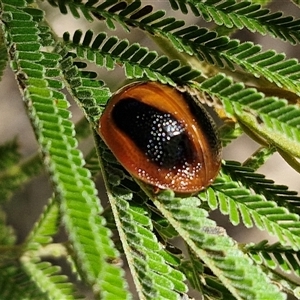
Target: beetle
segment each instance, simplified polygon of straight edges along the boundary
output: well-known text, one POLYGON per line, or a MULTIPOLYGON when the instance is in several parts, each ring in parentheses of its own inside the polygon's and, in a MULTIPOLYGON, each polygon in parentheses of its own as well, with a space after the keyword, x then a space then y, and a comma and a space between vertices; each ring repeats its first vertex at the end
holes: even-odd
POLYGON ((136 178, 152 186, 157 190, 170 189, 177 193, 195 193, 204 189, 212 183, 219 171, 221 163, 221 144, 217 132, 215 124, 202 105, 197 103, 189 93, 180 91, 174 87, 156 82, 137 82, 125 86, 116 92, 110 99, 99 121, 99 134, 123 167, 136 178))

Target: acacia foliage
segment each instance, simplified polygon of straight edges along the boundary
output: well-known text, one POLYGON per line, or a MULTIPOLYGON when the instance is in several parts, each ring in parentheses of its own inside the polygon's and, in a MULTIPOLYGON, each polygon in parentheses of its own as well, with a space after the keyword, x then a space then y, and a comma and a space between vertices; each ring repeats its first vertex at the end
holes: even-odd
POLYGON ((61 36, 57 36, 42 10, 34 0, 1 0, 0 75, 8 62, 14 73, 42 154, 23 161, 18 151, 16 140, 10 141, 0 147, 1 203, 8 201, 14 192, 42 170, 46 170, 53 186, 53 195, 24 243, 17 246, 13 230, 6 224, 4 211, 0 213, 1 251, 0 295, 4 299, 81 299, 76 286, 53 261, 44 258, 58 256, 65 260, 81 282, 89 286, 96 299, 132 299, 121 265, 121 253, 126 257, 139 299, 188 299, 191 287, 207 299, 285 299, 289 293, 299 298, 299 255, 300 241, 299 198, 296 192, 267 178, 256 170, 276 152, 280 153, 293 168, 299 171, 300 143, 300 112, 298 104, 300 65, 296 59, 287 59, 284 53, 277 53, 274 49, 262 50, 261 46, 251 41, 243 42, 230 37, 230 33, 244 29, 283 40, 294 45, 299 43, 300 20, 262 7, 262 1, 208 0, 170 0, 170 7, 183 13, 213 23, 215 28, 189 25, 154 6, 144 4, 140 1, 96 0, 47 0, 53 11, 98 24, 105 23, 107 27, 100 32, 76 28, 72 34, 67 31, 61 36), (120 66, 126 79, 158 81, 196 94, 202 102, 213 107, 225 124, 218 130, 224 147, 245 132, 262 146, 243 163, 234 161, 224 161, 219 175, 209 188, 196 195, 179 197, 169 190, 155 194, 125 171, 97 134, 98 121, 112 93, 104 78, 99 79, 100 67, 111 71, 120 66), (267 232, 279 241, 273 245, 263 241, 257 244, 241 245, 233 239, 209 217, 209 212, 217 209, 228 217, 233 225, 243 224, 248 228, 256 227, 267 232), (148 48, 137 42, 130 42, 133 33, 137 28, 155 41, 166 53, 148 48), (109 209, 101 207, 94 182, 101 171, 109 197, 109 209), (85 119, 75 125, 72 120, 64 88, 82 110, 85 119), (85 157, 78 147, 78 140, 92 135, 96 145, 85 157), (61 226, 65 228, 68 239, 63 243, 54 243, 53 238, 61 226), (180 238, 186 251, 174 244, 174 238, 180 238), (128 32, 128 38, 121 38, 121 30, 128 32), (288 277, 292 272, 296 279, 288 277), (117 239, 112 233, 118 231, 117 239))

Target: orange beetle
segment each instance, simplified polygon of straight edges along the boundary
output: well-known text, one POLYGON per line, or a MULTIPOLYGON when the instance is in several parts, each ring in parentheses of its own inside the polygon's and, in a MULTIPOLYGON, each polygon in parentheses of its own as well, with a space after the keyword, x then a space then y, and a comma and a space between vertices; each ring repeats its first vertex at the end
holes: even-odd
POLYGON ((109 101, 100 119, 99 126, 99 133, 114 155, 127 171, 140 180, 159 189, 170 189, 177 193, 195 193, 207 187, 217 175, 221 165, 221 148, 219 139, 217 135, 214 122, 206 112, 202 106, 197 105, 188 93, 183 93, 172 87, 155 82, 140 82, 128 85, 116 92, 109 101))

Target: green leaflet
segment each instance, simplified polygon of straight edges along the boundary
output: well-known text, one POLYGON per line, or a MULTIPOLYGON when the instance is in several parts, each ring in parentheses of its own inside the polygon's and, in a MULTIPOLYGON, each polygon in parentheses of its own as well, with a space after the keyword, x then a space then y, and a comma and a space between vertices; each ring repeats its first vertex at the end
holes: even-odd
POLYGON ((265 176, 256 172, 250 167, 246 165, 246 166, 234 161, 226 161, 223 166, 223 169, 225 173, 230 175, 234 180, 240 181, 246 186, 252 189, 258 194, 263 195, 269 200, 273 200, 284 207, 288 207, 290 211, 294 212, 299 214, 299 205, 296 204, 300 199, 297 195, 297 191, 290 191, 287 186, 275 184, 273 180, 265 178, 265 176))
MULTIPOLYGON (((172 3, 174 3, 173 8, 179 9, 184 12, 186 11, 186 4, 190 5, 192 10, 196 16, 200 15, 207 21, 213 21, 218 25, 223 25, 229 28, 236 27, 239 29, 246 28, 252 32, 258 32, 263 35, 267 34, 267 33, 274 37, 287 41, 294 45, 300 42, 300 36, 299 32, 300 20, 290 16, 284 16, 282 12, 278 12, 272 13, 268 8, 262 8, 262 6, 251 1, 242 1, 242 2, 227 0, 228 1, 202 0, 173 0, 172 3), (176 2, 180 5, 176 7, 176 2)), ((255 1, 264 4, 270 1, 255 1)))
POLYGON ((204 192, 200 194, 201 199, 207 201, 212 210, 218 207, 223 214, 228 214, 233 224, 237 225, 242 221, 246 227, 252 227, 255 225, 262 230, 267 230, 271 235, 275 235, 283 245, 291 245, 293 249, 298 249, 300 240, 299 221, 299 199, 297 192, 289 191, 287 187, 282 185, 277 185, 271 180, 265 178, 265 176, 254 172, 251 168, 242 166, 238 162, 224 162, 223 169, 224 174, 216 180, 214 184, 204 192))
POLYGON ((97 178, 96 177, 100 172, 100 167, 98 158, 97 153, 95 148, 93 148, 88 154, 85 159, 86 161, 85 167, 90 171, 93 178, 97 178))
POLYGON ((59 228, 59 209, 58 202, 51 198, 38 222, 35 224, 35 228, 31 232, 24 244, 24 253, 20 260, 22 268, 32 279, 41 291, 46 292, 51 299, 63 298, 64 299, 79 299, 76 295, 75 289, 72 283, 68 281, 68 277, 64 275, 60 275, 61 269, 59 266, 55 266, 48 262, 41 262, 38 258, 42 256, 50 255, 54 252, 58 256, 65 257, 67 252, 66 247, 58 243, 50 245, 52 238, 57 232, 59 228), (49 249, 47 253, 47 245, 49 249))
POLYGON ((297 105, 288 105, 286 100, 273 97, 264 98, 264 95, 251 88, 245 89, 241 83, 233 84, 231 80, 223 75, 219 74, 203 82, 197 89, 203 90, 213 97, 216 97, 222 101, 226 110, 229 115, 236 115, 239 121, 245 125, 272 144, 297 157, 300 157, 300 149, 299 145, 300 139, 299 123, 300 111, 297 105))
POLYGON ((71 54, 68 53, 65 48, 59 47, 55 50, 63 55, 65 50, 65 56, 61 62, 61 65, 64 71, 64 75, 75 97, 75 99, 81 107, 82 107, 86 117, 92 125, 96 127, 100 117, 105 104, 111 95, 111 93, 102 81, 96 80, 90 80, 90 77, 95 77, 93 73, 84 71, 85 65, 79 65, 73 64, 73 60, 71 54))
POLYGON ((35 225, 34 229, 32 230, 25 243, 26 250, 38 250, 41 246, 46 245, 52 242, 52 237, 57 233, 59 226, 59 210, 58 201, 54 199, 50 199, 49 203, 45 208, 43 213, 39 221, 35 225))
POLYGON ((256 131, 256 133, 261 135, 261 137, 265 138, 268 142, 290 154, 299 158, 300 157, 299 140, 299 132, 298 128, 291 127, 287 125, 283 124, 279 121, 274 119, 269 118, 269 116, 265 115, 261 115, 264 124, 258 125, 257 118, 253 117, 253 115, 245 113, 238 113, 238 117, 239 121, 251 130, 256 131))
POLYGON ((198 199, 194 198, 184 198, 186 199, 175 198, 173 193, 167 191, 159 195, 157 199, 153 199, 155 204, 196 254, 219 278, 228 290, 238 299, 270 299, 274 297, 277 299, 285 299, 284 295, 280 293, 278 289, 269 282, 262 271, 253 266, 251 261, 238 249, 232 239, 225 234, 218 234, 213 221, 207 218, 207 212, 200 208, 198 199), (235 276, 230 276, 233 269, 235 276))
POLYGON ((76 149, 77 141, 74 137, 74 125, 69 121, 70 115, 65 97, 60 91, 63 86, 60 80, 56 78, 59 74, 51 72, 53 68, 58 68, 60 55, 52 53, 46 54, 40 51, 41 45, 37 33, 30 33, 32 38, 30 43, 20 37, 20 33, 14 34, 13 29, 20 24, 31 32, 33 28, 39 28, 34 19, 24 21, 29 15, 22 11, 6 4, 3 11, 13 11, 12 20, 8 22, 10 34, 8 42, 12 45, 17 42, 19 46, 16 51, 15 61, 12 65, 18 77, 20 88, 24 94, 34 129, 44 155, 44 163, 51 175, 57 197, 60 201, 60 207, 63 217, 64 224, 69 234, 72 245, 77 254, 78 265, 89 282, 102 291, 104 300, 110 297, 119 297, 124 299, 128 297, 122 277, 120 269, 107 263, 105 259, 118 257, 118 253, 113 248, 109 231, 103 226, 104 220, 98 215, 101 211, 94 184, 90 179, 90 173, 82 167, 84 163, 81 153, 76 149), (27 53, 36 52, 40 54, 35 61, 24 59, 19 59, 18 52, 27 53), (111 276, 115 277, 116 288, 112 291, 106 283, 110 281, 111 276), (76 180, 77 186, 71 185, 70 178, 76 180))
MULTIPOLYGON (((187 292, 187 287, 183 282, 185 278, 183 274, 175 269, 173 265, 177 266, 179 262, 175 259, 159 245, 157 239, 152 231, 153 227, 152 223, 145 208, 130 201, 133 197, 139 200, 139 196, 133 193, 129 188, 140 189, 132 181, 129 176, 124 174, 124 171, 119 167, 117 162, 100 139, 99 135, 95 135, 98 152, 102 159, 101 162, 102 169, 105 171, 105 175, 109 189, 109 197, 115 219, 126 257, 129 262, 129 266, 133 276, 137 290, 141 299, 146 299, 150 297, 156 297, 162 299, 177 299, 180 293, 187 292)), ((99 93, 94 94, 90 94, 88 98, 84 97, 77 98, 85 109, 89 108, 88 103, 91 105, 101 104, 98 97, 99 93)), ((90 79, 86 79, 84 86, 97 86, 97 81, 90 79)), ((72 90, 78 95, 75 85, 72 90)), ((80 73, 76 73, 75 77, 80 77, 80 73)), ((68 68, 65 72, 68 73, 68 68)), ((71 77, 69 82, 72 82, 71 77)))
POLYGON ((34 259, 31 260, 27 257, 21 257, 21 264, 24 271, 29 275, 30 275, 35 282, 38 288, 42 291, 47 292, 48 297, 51 299, 64 299, 68 300, 79 299, 83 299, 78 297, 73 296, 74 292, 72 284, 66 281, 66 276, 56 274, 60 271, 60 267, 52 265, 48 262, 38 262, 34 259))
POLYGON ((276 149, 273 147, 260 147, 253 155, 246 160, 243 164, 244 167, 248 167, 254 170, 256 170, 263 166, 266 161, 276 152, 276 149))
MULTIPOLYGON (((0 147, 0 153, 2 166, 0 174, 1 178, 0 185, 0 198, 2 202, 9 200, 13 192, 19 188, 27 182, 34 176, 39 174, 42 170, 43 165, 39 154, 34 155, 25 160, 16 160, 13 165, 11 159, 15 158, 19 158, 19 155, 16 155, 16 141, 12 141, 7 143, 0 147), (5 170, 2 170, 6 164, 8 164, 5 170)), ((76 133, 76 138, 81 139, 86 137, 91 133, 90 127, 86 119, 82 119, 75 127, 76 133)), ((30 56, 32 60, 32 53, 30 56)))
MULTIPOLYGON (((213 97, 217 97, 223 101, 225 107, 229 113, 238 115, 241 122, 251 129, 259 132, 261 136, 272 142, 276 146, 281 147, 287 152, 299 157, 298 144, 300 140, 300 133, 297 126, 300 112, 297 106, 287 106, 286 100, 279 100, 275 98, 264 98, 263 95, 250 88, 245 90, 241 84, 232 84, 232 81, 223 75, 220 74, 203 82, 200 86, 195 85, 200 91, 204 91, 213 97), (256 122, 259 118, 260 123, 256 122), (248 113, 249 110, 254 113, 248 113)), ((106 39, 106 35, 102 33, 94 39, 93 46, 97 41, 97 47, 101 46, 99 38, 101 35, 101 41, 102 45, 100 53, 84 47, 76 46, 76 50, 79 57, 89 59, 102 66, 107 64, 107 59, 110 58, 112 63, 109 67, 113 69, 116 64, 125 63, 124 66, 127 76, 138 78, 145 75, 152 80, 159 80, 164 83, 174 84, 173 80, 187 82, 200 74, 188 67, 178 65, 178 61, 170 61, 164 56, 158 58, 156 53, 145 48, 141 47, 137 44, 129 45, 126 40, 118 42, 115 37, 106 39), (114 47, 111 51, 112 40, 114 47), (134 68, 138 65, 139 70, 134 68)), ((73 41, 79 44, 82 34, 78 30, 74 35, 73 41)), ((68 35, 65 35, 65 41, 69 40, 68 35)), ((90 43, 92 42, 90 35, 90 43)))
POLYGON ((18 150, 15 140, 0 147, 1 172, 0 173, 0 201, 3 202, 7 201, 12 195, 12 193, 16 190, 25 182, 26 182, 41 171, 42 167, 41 160, 37 157, 31 157, 25 161, 21 161, 20 154, 17 152, 18 150))
POLYGON ((220 138, 222 142, 222 146, 224 147, 226 146, 235 139, 242 135, 243 132, 241 128, 236 124, 224 124, 221 128, 220 126, 219 132, 220 138))
POLYGON ((284 247, 278 243, 268 244, 268 241, 264 240, 256 244, 252 243, 245 245, 244 252, 248 254, 256 263, 263 266, 267 270, 268 276, 274 280, 280 280, 282 288, 285 292, 294 295, 297 299, 299 296, 299 285, 298 281, 299 277, 299 252, 295 251, 288 247, 284 247), (283 277, 279 279, 281 277, 277 271, 278 266, 285 274, 293 274, 297 278, 289 276, 283 277))
MULTIPOLYGON (((257 77, 264 77, 277 85, 288 89, 300 95, 299 84, 299 80, 300 66, 297 60, 293 59, 285 60, 285 55, 274 51, 262 51, 260 46, 249 42, 241 43, 236 39, 231 40, 227 37, 223 36, 218 36, 216 32, 203 28, 198 27, 194 25, 186 27, 184 21, 171 17, 164 18, 165 12, 160 13, 154 12, 147 6, 140 8, 141 2, 137 0, 139 9, 130 14, 122 14, 123 8, 119 6, 115 9, 115 2, 108 1, 97 7, 93 7, 93 4, 89 5, 81 3, 77 4, 79 9, 89 9, 91 13, 106 19, 109 28, 112 28, 113 21, 120 23, 125 27, 131 26, 138 27, 152 34, 156 34, 166 38, 179 52, 184 52, 191 55, 195 55, 199 59, 222 68, 227 67, 235 70, 235 64, 242 67, 257 77)), ((57 1, 62 5, 66 8, 65 3, 57 1)), ((241 5, 248 2, 243 1, 241 5)))
POLYGON ((128 40, 120 40, 116 37, 109 37, 104 33, 100 33, 94 39, 92 31, 87 31, 82 42, 82 32, 78 30, 74 32, 73 41, 70 41, 70 37, 68 33, 64 33, 64 40, 68 43, 69 47, 75 47, 77 56, 83 59, 87 59, 95 63, 100 66, 104 66, 109 69, 114 69, 116 65, 123 65, 127 78, 141 78, 146 75, 151 80, 158 80, 163 83, 167 83, 171 85, 175 85, 174 80, 180 83, 195 79, 200 75, 200 72, 195 70, 188 66, 182 66, 178 60, 170 60, 165 56, 159 56, 157 52, 151 51, 146 47, 142 47, 136 43, 130 45, 128 40))
POLYGON ((3 299, 44 299, 47 294, 39 290, 36 285, 21 267, 10 266, 5 268, 1 267, 0 284, 0 297, 3 299))
POLYGON ((284 247, 278 243, 268 244, 268 241, 265 240, 257 244, 252 243, 245 246, 244 250, 256 263, 265 265, 271 269, 275 269, 278 265, 281 269, 281 270, 287 273, 291 273, 292 272, 299 277, 300 276, 299 269, 299 252, 292 249, 288 247, 284 247))

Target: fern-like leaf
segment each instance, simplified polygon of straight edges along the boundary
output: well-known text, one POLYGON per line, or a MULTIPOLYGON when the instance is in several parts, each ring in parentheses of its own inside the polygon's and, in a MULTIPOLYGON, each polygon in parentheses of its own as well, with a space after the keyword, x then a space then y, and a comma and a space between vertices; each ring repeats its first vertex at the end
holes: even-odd
POLYGON ((78 30, 74 33, 72 43, 70 41, 69 33, 64 33, 64 39, 68 46, 76 48, 76 54, 82 59, 87 59, 100 66, 104 66, 109 69, 113 69, 117 65, 122 65, 125 70, 126 78, 141 78, 146 75, 151 80, 157 80, 171 85, 175 85, 174 80, 180 83, 197 78, 201 73, 188 66, 181 66, 178 60, 170 60, 165 56, 159 56, 157 52, 151 51, 146 47, 142 47, 137 43, 129 44, 128 40, 120 40, 116 37, 107 37, 106 33, 100 33, 93 39, 93 34, 90 30, 86 32, 82 42, 82 32, 78 30))
MULTIPOLYGON (((300 114, 298 105, 290 105, 283 99, 267 97, 253 89, 247 89, 241 84, 235 84, 222 73, 209 79, 200 78, 200 72, 141 46, 102 32, 96 35, 90 30, 84 33, 77 29, 71 38, 67 32, 51 53, 40 50, 55 44, 49 27, 45 26, 43 12, 21 0, 3 0, 3 29, 5 33, 3 45, 8 45, 11 62, 42 152, 43 162, 54 186, 54 196, 22 248, 19 267, 4 267, 0 273, 0 298, 31 298, 40 297, 74 299, 74 290, 64 277, 55 274, 60 269, 34 258, 53 246, 49 244, 58 227, 60 215, 70 239, 69 248, 74 265, 82 278, 93 287, 95 295, 105 299, 127 299, 131 297, 122 278, 119 254, 114 248, 92 178, 102 169, 119 235, 140 299, 176 299, 188 297, 186 279, 207 298, 268 299, 284 299, 284 294, 266 277, 276 278, 274 267, 279 266, 287 272, 299 270, 300 227, 298 198, 295 193, 254 172, 276 149, 290 158, 300 157, 300 114), (112 71, 117 64, 122 66, 128 78, 146 78, 175 86, 180 85, 187 89, 195 90, 224 105, 224 113, 238 123, 235 127, 225 126, 219 131, 224 146, 242 133, 242 129, 260 138, 263 147, 242 165, 234 162, 224 162, 220 175, 212 186, 200 194, 200 198, 190 197, 177 198, 170 190, 153 195, 144 184, 136 181, 122 168, 97 134, 99 120, 111 92, 93 71, 88 71, 85 60, 112 71), (242 222, 249 227, 256 225, 279 238, 280 245, 247 246, 242 249, 208 218, 207 210, 218 208, 235 224, 242 222), (93 130, 96 145, 85 162, 77 148, 77 142, 66 99, 61 92, 65 85, 81 109, 93 130), (182 253, 178 256, 170 252, 169 241, 179 235, 184 239, 190 252, 187 261, 182 253), (21 280, 30 287, 27 294, 21 295, 22 289, 11 290, 15 277, 20 271, 27 279, 29 274, 34 281, 21 280), (258 253, 264 262, 253 265, 258 253), (282 256, 284 250, 289 256, 282 256), (97 154, 101 164, 95 159, 97 154)), ((143 5, 141 1, 95 0, 48 0, 50 4, 59 8, 62 13, 70 13, 77 18, 83 16, 89 21, 104 20, 110 29, 115 29, 118 23, 127 31, 137 27, 165 41, 179 51, 231 71, 241 67, 257 77, 263 77, 278 85, 299 94, 300 64, 273 51, 262 51, 261 47, 252 43, 242 43, 195 25, 188 26, 181 20, 169 17, 161 10, 153 12, 152 5, 143 5)), ((299 43, 298 20, 273 14, 250 1, 224 0, 170 0, 173 7, 187 14, 189 6, 196 15, 202 15, 222 26, 243 28, 273 35, 293 43, 299 43), (209 7, 208 12, 198 7, 209 7)), ((3 165, 3 178, 9 182, 9 171, 14 165, 21 169, 20 158, 12 154, 3 165)), ((289 284, 284 291, 296 291, 294 284, 289 284)), ((14 181, 15 188, 26 180, 22 179, 18 184, 14 181)), ((0 227, 7 231, 6 226, 0 222, 0 227)), ((4 243, 12 242, 3 238, 4 243)), ((59 244, 60 249, 67 249, 59 244)))
POLYGON ((218 278, 212 274, 210 270, 203 264, 201 262, 198 258, 193 251, 189 251, 190 261, 183 261, 179 267, 184 271, 188 278, 190 283, 194 289, 202 291, 202 296, 203 294, 204 299, 225 299, 232 300, 236 299, 218 278))
POLYGON ((256 193, 260 195, 264 195, 267 200, 273 200, 281 206, 287 207, 289 210, 298 214, 300 213, 300 197, 298 196, 296 191, 290 191, 287 186, 275 184, 273 180, 267 179, 266 180, 265 176, 254 171, 251 167, 243 165, 243 167, 240 163, 233 161, 227 161, 223 166, 223 170, 228 174, 235 180, 242 182, 245 186, 252 190, 256 193))
MULTIPOLYGON (((209 206, 213 209, 219 207, 221 213, 229 215, 232 224, 236 225, 240 223, 240 213, 242 221, 246 227, 253 227, 254 223, 259 229, 267 231, 278 238, 282 245, 291 245, 295 250, 299 249, 300 241, 300 232, 299 228, 300 224, 299 215, 289 212, 287 208, 278 206, 274 201, 269 201, 262 195, 253 193, 240 182, 239 181, 235 181, 229 176, 223 173, 222 176, 218 177, 212 186, 200 194, 201 199, 208 202, 209 206)), ((254 184, 259 190, 258 186, 262 186, 261 191, 265 189, 262 187, 264 181, 268 184, 263 175, 252 173, 253 177, 252 178, 256 176, 256 183, 261 179, 261 184, 254 184)), ((275 186, 275 191, 270 193, 278 197, 279 193, 275 186)), ((283 194, 284 199, 285 189, 277 187, 283 194)))
POLYGON ((28 250, 39 249, 40 246, 48 244, 52 242, 52 237, 57 233, 59 226, 59 210, 58 201, 55 201, 55 199, 51 199, 47 205, 44 210, 43 214, 41 215, 40 220, 36 223, 34 228, 31 232, 25 243, 25 249, 28 250))
POLYGON ((79 297, 76 297, 73 285, 67 281, 67 277, 63 275, 59 275, 58 272, 60 272, 60 267, 55 266, 48 262, 39 262, 33 259, 29 259, 29 258, 25 256, 21 258, 21 265, 24 270, 34 281, 38 287, 41 291, 47 293, 49 299, 64 299, 68 300, 79 299, 79 297))
MULTIPOLYGON (((41 158, 39 154, 32 155, 32 156, 24 160, 21 159, 20 154, 17 153, 18 146, 16 140, 7 143, 0 147, 0 179, 0 202, 6 201, 12 196, 13 192, 22 186, 27 182, 33 178, 31 177, 38 175, 42 171, 43 167, 41 158)), ((84 119, 75 125, 76 135, 76 139, 81 139, 86 137, 91 134, 91 130, 88 122, 84 119)))
POLYGON ((281 289, 281 290, 287 294, 288 294, 292 295, 296 297, 296 299, 300 299, 300 295, 299 282, 297 279, 295 280, 289 276, 284 276, 277 271, 276 270, 264 268, 265 271, 268 276, 273 282, 277 282, 281 289))
POLYGON ((284 247, 278 243, 273 244, 271 245, 267 243, 269 242, 265 240, 257 244, 252 243, 245 246, 244 251, 258 264, 262 264, 271 269, 275 269, 278 267, 287 274, 291 274, 293 273, 299 277, 300 277, 300 265, 299 260, 300 256, 299 251, 295 251, 290 248, 284 247))
MULTIPOLYGON (((157 53, 141 47, 137 44, 129 45, 127 40, 120 41, 115 37, 107 38, 105 33, 101 33, 93 40, 92 32, 88 31, 85 35, 81 44, 82 34, 79 30, 74 33, 72 44, 68 34, 65 34, 65 41, 69 43, 69 47, 76 47, 76 52, 79 58, 83 59, 87 59, 101 66, 108 66, 112 69, 117 65, 123 65, 127 76, 138 78, 145 76, 152 80, 159 80, 164 83, 168 83, 174 85, 174 81, 181 83, 186 83, 191 80, 200 73, 188 67, 179 65, 178 61, 174 60, 169 61, 165 56, 157 58, 157 53), (100 46, 100 52, 97 50, 100 46)), ((242 107, 243 111, 255 111, 258 119, 266 122, 257 126, 266 138, 270 140, 277 146, 285 146, 284 150, 292 150, 294 155, 300 155, 297 151, 298 147, 290 147, 295 143, 295 137, 300 140, 300 135, 298 127, 298 119, 300 115, 300 110, 295 106, 286 106, 287 102, 284 100, 278 100, 273 97, 265 99, 262 94, 257 93, 254 89, 249 89, 245 90, 241 84, 232 85, 232 81, 223 75, 219 75, 204 82, 197 88, 200 92, 204 91, 211 96, 220 98, 230 114, 235 107, 228 102, 237 101, 242 107), (286 141, 286 144, 282 144, 283 137, 286 141), (263 125, 267 126, 268 130, 265 129, 263 125), (280 135, 276 131, 281 130, 280 135)), ((86 94, 91 93, 82 87, 82 91, 86 94)), ((240 118, 245 121, 247 118, 240 118)), ((234 110, 238 113, 239 109, 234 110)))
POLYGON ((255 130, 256 134, 260 134, 261 138, 265 138, 270 144, 281 148, 288 153, 300 158, 300 149, 299 145, 300 139, 300 111, 298 106, 294 105, 288 105, 286 100, 273 97, 266 97, 252 88, 245 89, 244 85, 240 83, 233 84, 231 80, 221 73, 211 78, 196 86, 196 88, 207 93, 212 97, 216 97, 222 101, 227 114, 236 116, 241 123, 255 130))
POLYGON ((72 53, 69 53, 66 48, 57 47, 56 51, 60 53, 63 57, 61 64, 68 87, 73 95, 78 104, 82 107, 84 113, 90 124, 96 128, 104 106, 111 95, 110 90, 106 87, 102 81, 94 80, 90 80, 91 77, 95 77, 93 73, 85 71, 80 71, 82 66, 77 64, 73 62, 72 53))
POLYGON ((286 88, 300 95, 299 83, 300 65, 297 60, 293 59, 285 60, 285 54, 279 54, 272 50, 262 51, 260 46, 249 42, 241 43, 237 40, 231 40, 227 37, 223 36, 217 36, 216 32, 193 25, 186 27, 184 21, 172 17, 164 18, 165 12, 160 10, 153 13, 151 9, 146 6, 140 8, 141 2, 136 0, 138 8, 132 11, 126 6, 120 10, 115 11, 114 5, 119 5, 112 1, 107 1, 97 7, 79 2, 75 4, 81 9, 85 8, 105 19, 111 28, 114 20, 126 27, 131 26, 138 27, 150 33, 165 37, 177 50, 191 55, 195 55, 199 59, 223 68, 226 65, 234 70, 235 65, 239 65, 258 77, 262 76, 281 87, 286 88))
POLYGON ((171 192, 166 191, 160 194, 157 199, 153 199, 155 204, 172 225, 185 240, 198 257, 215 273, 230 292, 238 299, 272 299, 273 296, 277 299, 284 299, 284 295, 280 293, 278 289, 270 283, 264 273, 253 265, 251 261, 238 249, 233 240, 224 234, 219 234, 215 224, 212 220, 208 219, 208 215, 206 211, 198 207, 200 203, 199 199, 195 198, 187 198, 185 199, 175 198, 171 192))
POLYGON ((28 300, 35 299, 46 299, 47 296, 46 293, 41 291, 34 282, 30 278, 22 268, 14 266, 7 267, 0 267, 0 298, 5 300, 16 299, 24 299, 28 300))
POLYGON ((177 6, 173 5, 173 8, 178 9, 184 12, 187 11, 186 4, 190 5, 192 11, 196 16, 200 15, 208 22, 214 21, 218 25, 222 25, 230 28, 235 27, 239 29, 247 28, 250 32, 258 32, 264 35, 268 33, 272 36, 289 42, 294 45, 300 42, 300 20, 290 16, 284 16, 282 12, 278 12, 272 13, 269 9, 260 7, 261 5, 253 3, 253 1, 241 1, 243 2, 229 0, 225 1, 221 0, 217 1, 213 0, 173 0, 172 3, 177 4, 177 6))
POLYGON ((231 123, 233 124, 224 124, 219 130, 219 132, 220 138, 222 142, 222 146, 224 147, 243 134, 243 131, 239 125, 238 127, 238 124, 231 123))
POLYGON ((90 173, 82 167, 84 163, 81 153, 76 149, 77 143, 74 137, 74 129, 72 124, 69 120, 70 114, 67 109, 68 105, 64 95, 59 91, 64 85, 56 78, 61 74, 53 71, 59 65, 60 55, 42 52, 38 34, 34 30, 40 26, 30 15, 16 7, 12 7, 9 3, 4 5, 4 13, 15 12, 6 29, 10 33, 8 42, 11 46, 14 42, 19 41, 19 47, 16 51, 15 61, 11 64, 17 75, 20 87, 24 94, 37 138, 40 142, 45 164, 50 172, 56 194, 61 202, 60 208, 63 216, 64 225, 69 233, 70 239, 76 252, 78 261, 87 279, 97 291, 100 289, 104 299, 111 297, 127 299, 127 294, 124 282, 121 276, 121 269, 110 264, 105 260, 118 257, 110 239, 110 232, 103 227, 104 221, 99 215, 101 211, 94 184, 90 178, 90 173), (14 34, 14 28, 20 24, 27 29, 24 34, 14 34), (117 287, 112 291, 109 286, 111 278, 115 278, 114 283, 117 287), (70 184, 70 177, 75 179, 77 186, 70 184), (32 51, 36 52, 40 55, 29 58, 32 51), (28 17, 32 18, 27 22, 28 17), (30 42, 26 39, 30 38, 30 42))
MULTIPOLYGON (((150 297, 161 299, 178 299, 179 294, 187 291, 187 287, 183 282, 185 279, 184 275, 176 269, 179 262, 166 252, 158 242, 153 232, 153 226, 147 210, 140 205, 136 204, 139 199, 138 195, 133 193, 129 190, 124 189, 127 179, 125 173, 118 181, 116 177, 111 177, 111 174, 117 174, 121 175, 122 171, 108 161, 103 159, 103 165, 105 169, 108 182, 111 192, 109 196, 114 216, 121 239, 126 257, 130 263, 129 265, 138 291, 141 299, 146 299, 150 297), (119 171, 118 173, 114 172, 114 169, 119 171)), ((108 157, 108 151, 103 142, 98 137, 98 144, 101 150, 101 157, 108 157)))
POLYGON ((268 159, 276 152, 276 149, 273 147, 261 147, 243 163, 244 168, 245 167, 247 167, 253 170, 257 170, 258 169, 265 164, 268 159))
MULTIPOLYGON (((150 297, 156 297, 162 299, 177 299, 180 293, 185 292, 187 289, 183 282, 185 276, 168 264, 169 255, 157 244, 157 240, 155 236, 151 231, 152 227, 151 221, 142 207, 135 204, 131 204, 132 192, 128 189, 124 189, 122 181, 130 182, 127 175, 117 166, 118 164, 113 156, 107 149, 96 133, 95 137, 99 154, 103 160, 103 170, 107 179, 107 183, 110 188, 109 197, 114 215, 115 220, 118 226, 119 234, 122 241, 124 251, 128 260, 137 290, 141 299, 146 299, 150 297)), ((108 89, 97 81, 89 78, 85 78, 85 73, 72 63, 72 57, 67 55, 62 62, 63 68, 71 91, 89 119, 92 125, 96 127, 102 109, 106 101, 110 95, 108 89)), ((62 53, 65 49, 56 49, 62 53)))
MULTIPOLYGON (((0 202, 6 201, 12 196, 13 192, 22 186, 26 182, 32 178, 32 176, 39 174, 42 169, 42 164, 39 156, 30 157, 22 162, 20 159, 19 153, 14 160, 14 164, 11 164, 9 168, 5 166, 5 169, 1 169, 0 174, 0 202)), ((14 154, 17 148, 12 149, 8 148, 7 149, 5 144, 3 147, 6 148, 4 152, 1 151, 5 149, 0 147, 0 155, 2 164, 7 164, 14 154), (8 149, 9 153, 6 153, 8 149), (2 158, 2 154, 4 155, 2 158)))
POLYGON ((95 178, 100 172, 99 158, 98 158, 96 149, 94 147, 88 154, 85 159, 86 162, 85 167, 90 171, 93 178, 95 178))

